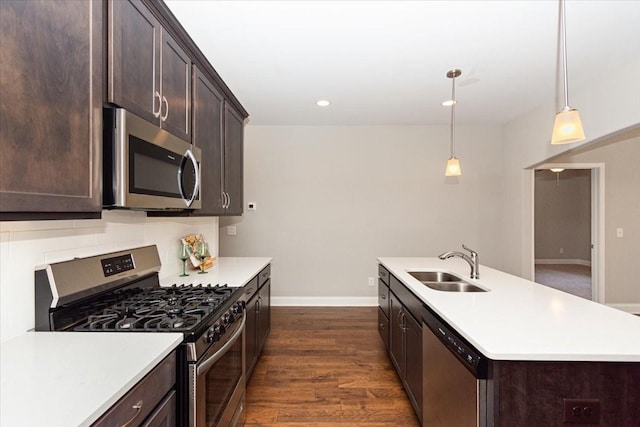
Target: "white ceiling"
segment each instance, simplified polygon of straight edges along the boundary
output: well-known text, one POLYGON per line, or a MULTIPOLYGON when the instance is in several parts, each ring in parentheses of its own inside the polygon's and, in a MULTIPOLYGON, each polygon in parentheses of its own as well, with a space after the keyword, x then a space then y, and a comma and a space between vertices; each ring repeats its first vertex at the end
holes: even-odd
MULTIPOLYGON (((445 77, 448 69, 459 68, 463 71, 456 84, 456 119, 459 124, 501 124, 552 100, 563 91, 559 85, 558 46, 559 2, 554 0, 501 1, 219 1, 165 0, 169 7, 250 114, 250 125, 412 125, 449 123, 451 109, 440 106, 442 101, 451 97, 451 80, 445 77), (332 106, 322 109, 314 104, 320 98, 331 100, 332 106)), ((570 101, 582 85, 640 57, 640 0, 567 0, 567 17, 570 101)))

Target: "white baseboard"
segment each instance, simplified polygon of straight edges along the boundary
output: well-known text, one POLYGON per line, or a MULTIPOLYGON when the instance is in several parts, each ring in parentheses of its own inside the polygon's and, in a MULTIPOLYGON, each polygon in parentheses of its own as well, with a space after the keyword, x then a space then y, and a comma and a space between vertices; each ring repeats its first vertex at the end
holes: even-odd
POLYGON ((579 259, 536 259, 534 264, 571 264, 576 265, 591 266, 591 261, 579 259))
POLYGON ((607 306, 623 311, 633 314, 640 314, 640 304, 606 304, 607 306))
POLYGON ((325 306, 378 306, 378 301, 377 297, 279 297, 271 296, 271 306, 316 306, 320 307, 325 306))

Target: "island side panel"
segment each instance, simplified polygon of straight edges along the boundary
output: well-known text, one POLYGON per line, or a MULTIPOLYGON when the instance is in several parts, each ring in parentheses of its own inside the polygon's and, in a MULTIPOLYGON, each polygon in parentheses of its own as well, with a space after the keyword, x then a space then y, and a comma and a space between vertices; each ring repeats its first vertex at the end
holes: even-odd
POLYGON ((564 423, 564 399, 598 399, 600 403, 600 421, 597 425, 605 427, 636 426, 640 417, 640 363, 572 362, 536 362, 498 361, 493 363, 494 386, 492 394, 494 401, 489 403, 494 412, 495 425, 503 426, 524 425, 531 427, 546 427, 552 425, 576 425, 564 423))

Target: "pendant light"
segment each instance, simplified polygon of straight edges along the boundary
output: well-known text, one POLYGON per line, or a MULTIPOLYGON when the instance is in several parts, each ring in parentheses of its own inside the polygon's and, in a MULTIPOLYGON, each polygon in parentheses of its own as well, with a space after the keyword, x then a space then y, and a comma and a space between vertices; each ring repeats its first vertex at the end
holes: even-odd
POLYGON ((455 137, 455 107, 456 103, 455 94, 455 78, 461 76, 461 70, 458 69, 454 69, 447 72, 446 76, 452 79, 452 97, 450 102, 451 108, 451 120, 450 141, 451 157, 448 159, 446 169, 445 176, 461 176, 461 169, 459 159, 455 157, 454 149, 455 137))
POLYGON ((561 29, 562 55, 564 86, 564 99, 565 105, 561 111, 556 114, 552 135, 551 144, 566 144, 581 141, 585 139, 585 135, 582 126, 578 110, 569 107, 568 94, 567 48, 566 41, 566 24, 565 1, 560 0, 560 13, 561 17, 560 21, 561 29))

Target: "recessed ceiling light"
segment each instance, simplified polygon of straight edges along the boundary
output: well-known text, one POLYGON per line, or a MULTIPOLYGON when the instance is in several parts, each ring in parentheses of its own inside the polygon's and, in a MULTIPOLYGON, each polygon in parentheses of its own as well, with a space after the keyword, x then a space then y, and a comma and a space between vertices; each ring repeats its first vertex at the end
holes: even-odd
POLYGON ((454 100, 446 100, 441 103, 441 105, 446 107, 454 105, 457 102, 454 100))
POLYGON ((330 105, 331 104, 330 101, 326 100, 318 100, 316 103, 316 105, 322 107, 326 107, 330 105))

